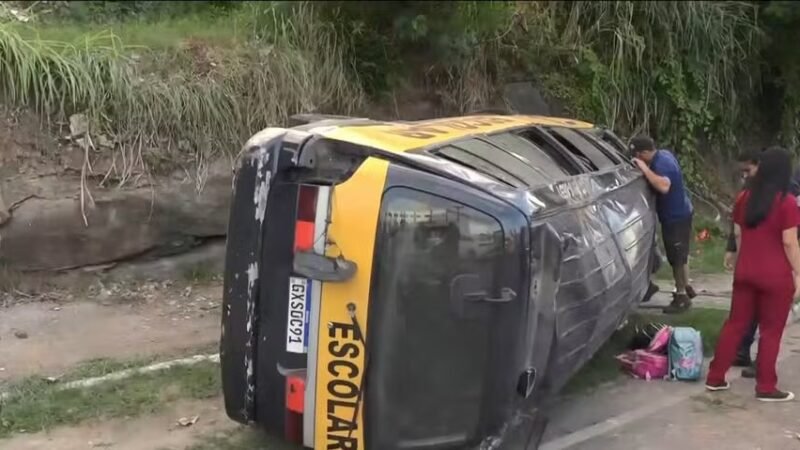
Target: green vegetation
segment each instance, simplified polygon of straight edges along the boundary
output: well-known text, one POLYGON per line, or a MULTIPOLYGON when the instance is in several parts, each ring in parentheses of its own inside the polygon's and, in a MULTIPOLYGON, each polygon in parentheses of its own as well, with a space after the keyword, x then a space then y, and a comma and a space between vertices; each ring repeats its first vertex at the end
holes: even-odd
POLYGON ((632 338, 636 324, 661 323, 673 326, 685 326, 692 327, 700 331, 703 338, 705 356, 711 356, 715 347, 724 321, 729 313, 723 310, 702 308, 694 308, 683 314, 675 316, 642 313, 633 315, 630 319, 628 325, 617 332, 573 378, 564 390, 566 394, 580 394, 595 388, 602 384, 615 380, 622 374, 614 357, 626 350, 629 343, 632 338))
POLYGON ((69 372, 58 378, 58 382, 63 383, 84 379, 104 376, 115 372, 147 366, 162 361, 168 361, 196 355, 205 355, 216 354, 219 350, 218 342, 208 345, 185 349, 178 352, 155 354, 145 356, 135 357, 124 360, 118 360, 107 358, 98 358, 84 361, 74 366, 69 372))
POLYGON ((219 395, 219 365, 211 363, 200 363, 192 366, 175 367, 157 372, 136 375, 123 380, 110 382, 87 389, 60 389, 59 385, 39 378, 33 378, 13 384, 6 390, 10 395, 0 403, 0 439, 14 433, 43 431, 61 425, 73 424, 96 418, 130 417, 157 412, 170 403, 180 399, 205 399, 219 395))
POLYGON ((7 103, 33 107, 56 124, 75 112, 86 112, 92 125, 90 136, 109 135, 125 166, 112 176, 124 181, 135 169, 159 169, 190 161, 201 169, 212 157, 237 150, 246 137, 265 126, 285 123, 288 115, 300 112, 365 113, 367 102, 391 103, 409 87, 434 94, 443 112, 464 113, 493 104, 504 81, 534 78, 549 97, 560 99, 572 115, 611 126, 626 136, 644 130, 679 153, 689 179, 696 188, 709 191, 721 183, 702 168, 736 151, 738 138, 760 132, 794 145, 800 113, 800 54, 789 44, 800 38, 800 6, 793 2, 641 2, 621 1, 599 2, 239 2, 114 2, 80 1, 76 2, 5 2, 0 9, 0 56, 9 66, 0 76, 0 98, 7 103), (11 4, 31 19, 24 23, 12 18, 11 4))
MULTIPOLYGON (((71 113, 86 112, 91 124, 89 136, 97 139, 100 133, 110 136, 120 152, 120 168, 112 176, 124 182, 136 169, 162 166, 192 160, 201 170, 209 159, 238 148, 251 133, 270 124, 281 124, 291 113, 318 109, 351 112, 362 103, 363 95, 357 79, 349 73, 332 28, 318 21, 312 7, 305 4, 283 11, 268 3, 263 7, 255 2, 236 15, 203 20, 200 16, 107 28, 94 24, 42 24, 21 32, 21 24, 0 22, 0 57, 7 63, 0 75, 0 98, 13 105, 30 105, 43 115, 63 121, 71 113), (118 28, 129 37, 151 36, 158 48, 130 46, 114 33, 118 28), (248 39, 233 47, 223 45, 236 41, 237 19, 247 16, 248 39), (210 33, 227 34, 222 29, 227 31, 228 42, 205 41, 210 33), (58 41, 44 40, 42 34, 63 39, 58 41), (76 27, 89 33, 78 37, 76 27)), ((101 149, 89 138, 87 152, 101 149)))
POLYGON ((184 279, 188 282, 193 283, 207 283, 213 281, 218 281, 222 279, 222 274, 210 263, 200 263, 186 269, 184 273, 182 274, 184 279))

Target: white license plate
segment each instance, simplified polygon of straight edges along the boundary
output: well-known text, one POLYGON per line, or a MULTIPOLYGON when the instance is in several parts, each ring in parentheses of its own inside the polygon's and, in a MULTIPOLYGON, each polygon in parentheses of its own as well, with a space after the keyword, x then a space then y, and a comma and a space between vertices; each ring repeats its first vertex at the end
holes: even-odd
POLYGON ((310 315, 311 291, 311 281, 307 279, 298 277, 291 277, 289 285, 288 315, 287 320, 287 332, 286 351, 293 353, 307 353, 308 329, 308 322, 310 315))

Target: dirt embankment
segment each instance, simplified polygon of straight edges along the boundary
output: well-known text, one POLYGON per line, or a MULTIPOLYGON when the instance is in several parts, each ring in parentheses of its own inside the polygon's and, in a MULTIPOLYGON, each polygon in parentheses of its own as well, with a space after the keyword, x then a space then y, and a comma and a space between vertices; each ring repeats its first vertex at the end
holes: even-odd
MULTIPOLYGON (((142 170, 135 160, 126 159, 124 153, 103 147, 116 145, 100 135, 94 148, 83 148, 85 130, 64 126, 64 137, 48 131, 59 127, 48 127, 31 114, 19 111, 5 111, 0 117, 0 260, 6 267, 16 271, 58 271, 96 266, 112 265, 131 260, 144 261, 182 253, 219 240, 225 237, 231 186, 232 170, 231 161, 220 160, 203 166, 202 171, 191 172, 188 167, 159 177, 142 170)), ((222 251, 218 248, 211 258, 218 261, 222 251)))
MULTIPOLYGON (((89 268, 107 270, 116 266, 128 267, 123 272, 136 277, 174 278, 180 272, 202 263, 219 269, 223 256, 234 162, 228 156, 215 161, 188 161, 171 171, 144 170, 144 160, 152 161, 163 149, 123 148, 109 137, 91 133, 87 118, 77 113, 64 123, 45 123, 30 112, 0 110, 0 261, 11 270, 29 272, 50 272, 89 268), (165 258, 180 255, 165 264, 165 258)), ((365 115, 379 119, 417 120, 456 114, 435 101, 436 96, 409 88, 365 115)), ((531 82, 508 84, 493 106, 528 114, 557 114, 561 110, 551 108, 531 82)))

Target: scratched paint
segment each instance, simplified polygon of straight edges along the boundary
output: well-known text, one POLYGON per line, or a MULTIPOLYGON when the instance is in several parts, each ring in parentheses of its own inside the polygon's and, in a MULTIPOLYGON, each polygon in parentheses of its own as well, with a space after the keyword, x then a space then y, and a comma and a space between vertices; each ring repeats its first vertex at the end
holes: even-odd
MULTIPOLYGON (((257 249, 249 255, 253 261, 248 265, 247 274, 246 331, 250 337, 245 344, 244 360, 246 381, 245 400, 245 410, 250 411, 255 400, 254 357, 255 325, 256 319, 255 304, 256 288, 259 275, 259 269, 258 260, 260 253, 257 249)), ((269 170, 270 154, 267 147, 262 146, 254 155, 256 162, 256 185, 254 191, 255 219, 260 229, 264 220, 271 182, 271 171, 269 170)))
POLYGON ((255 214, 255 219, 260 225, 263 221, 266 210, 266 206, 270 187, 271 175, 270 171, 264 169, 269 162, 269 155, 266 149, 262 148, 258 153, 257 164, 257 174, 256 185, 254 194, 255 214))

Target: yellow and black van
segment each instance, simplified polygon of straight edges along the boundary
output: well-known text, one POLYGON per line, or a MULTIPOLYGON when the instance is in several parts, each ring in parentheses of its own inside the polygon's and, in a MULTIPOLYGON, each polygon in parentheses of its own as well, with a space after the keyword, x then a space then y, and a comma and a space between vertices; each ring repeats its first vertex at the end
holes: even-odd
POLYGON ((221 350, 222 375, 227 414, 236 421, 250 423, 307 448, 357 450, 484 448, 537 448, 545 425, 539 405, 558 390, 596 352, 646 292, 653 267, 655 220, 650 189, 625 156, 625 145, 612 132, 580 121, 536 116, 478 115, 417 122, 387 123, 340 117, 298 117, 304 124, 287 129, 270 128, 257 133, 245 144, 236 175, 227 242, 221 350))

